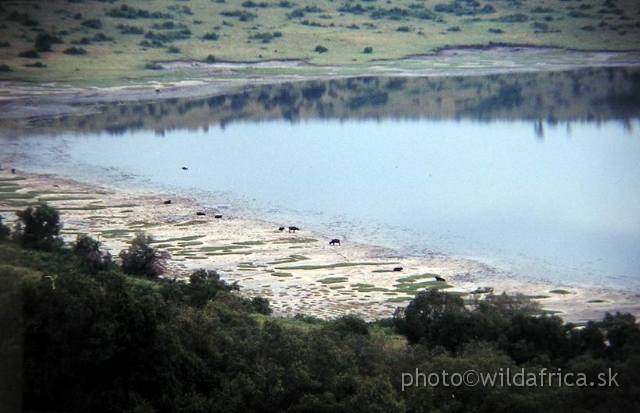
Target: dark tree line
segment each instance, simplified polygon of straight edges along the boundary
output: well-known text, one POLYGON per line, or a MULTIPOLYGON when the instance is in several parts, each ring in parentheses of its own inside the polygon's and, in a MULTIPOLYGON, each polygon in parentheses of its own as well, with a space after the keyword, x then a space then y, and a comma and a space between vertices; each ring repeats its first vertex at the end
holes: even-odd
POLYGON ((63 412, 499 412, 585 412, 640 411, 640 396, 637 385, 640 375, 640 328, 631 314, 608 314, 601 320, 577 327, 554 316, 541 315, 535 304, 521 296, 487 294, 467 304, 460 297, 435 290, 419 292, 408 306, 391 318, 370 322, 352 314, 325 321, 302 313, 292 318, 271 318, 268 300, 260 297, 247 298, 238 293, 238 286, 224 281, 215 271, 196 270, 186 282, 139 273, 128 274, 108 256, 102 253, 98 241, 80 236, 70 248, 59 244, 56 231, 60 226, 52 211, 41 207, 20 215, 28 220, 46 217, 52 233, 31 240, 29 221, 24 221, 18 243, 0 223, 0 306, 0 328, 9 334, 0 334, 0 411, 63 412), (592 381, 609 369, 617 375, 613 387, 571 387, 554 384, 539 387, 489 386, 403 386, 403 374, 417 371, 459 373, 472 369, 484 373, 523 369, 529 372, 559 371, 584 374, 592 381), (52 241, 56 248, 43 247, 42 240, 52 241))

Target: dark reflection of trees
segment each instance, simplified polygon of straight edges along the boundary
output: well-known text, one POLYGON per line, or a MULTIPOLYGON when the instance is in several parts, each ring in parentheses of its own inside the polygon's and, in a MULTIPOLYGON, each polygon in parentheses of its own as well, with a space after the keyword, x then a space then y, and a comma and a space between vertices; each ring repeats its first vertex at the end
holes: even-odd
POLYGON ((237 121, 257 121, 283 119, 293 122, 303 119, 471 119, 487 121, 498 120, 529 120, 533 122, 536 135, 542 139, 544 135, 543 119, 547 124, 569 121, 599 121, 615 119, 625 122, 640 117, 640 68, 591 68, 561 72, 529 73, 477 76, 437 77, 366 77, 342 79, 305 81, 245 88, 237 92, 197 99, 168 99, 143 102, 107 103, 101 105, 101 112, 84 116, 70 116, 57 119, 34 120, 32 124, 59 131, 124 133, 129 130, 143 129, 161 131, 179 128, 206 128, 210 125, 224 126, 237 121))

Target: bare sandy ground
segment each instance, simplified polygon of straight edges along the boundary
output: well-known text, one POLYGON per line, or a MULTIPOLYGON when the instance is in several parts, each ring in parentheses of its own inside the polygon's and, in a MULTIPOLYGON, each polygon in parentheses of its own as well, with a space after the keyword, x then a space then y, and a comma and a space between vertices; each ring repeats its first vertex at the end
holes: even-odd
POLYGON ((280 226, 288 227, 297 223, 272 223, 229 214, 231 208, 205 209, 194 200, 159 193, 122 191, 112 188, 90 186, 56 177, 32 174, 12 174, 6 169, 0 173, 0 183, 15 183, 21 188, 14 192, 24 199, 12 198, 0 200, 0 213, 10 224, 15 217, 14 211, 25 208, 21 201, 36 200, 48 203, 60 209, 65 240, 73 242, 78 234, 88 234, 100 240, 105 248, 115 255, 126 246, 136 231, 143 231, 153 236, 159 249, 171 253, 168 276, 187 277, 193 270, 201 268, 217 271, 230 282, 238 281, 242 288, 242 293, 251 296, 260 294, 269 298, 276 315, 290 316, 303 313, 329 318, 348 313, 357 313, 368 319, 390 317, 397 306, 404 306, 421 289, 446 284, 434 280, 435 273, 445 278, 448 289, 472 298, 472 291, 489 286, 496 292, 520 293, 537 298, 544 309, 556 312, 567 321, 579 322, 591 319, 600 319, 605 312, 621 311, 640 315, 640 298, 634 294, 607 290, 569 287, 507 278, 489 266, 462 258, 435 254, 422 257, 398 257, 393 251, 374 246, 344 242, 338 246, 329 246, 329 240, 301 228, 297 232, 279 231, 280 226), (392 271, 396 267, 402 267, 402 271, 392 271), (172 204, 163 204, 170 199, 172 204))

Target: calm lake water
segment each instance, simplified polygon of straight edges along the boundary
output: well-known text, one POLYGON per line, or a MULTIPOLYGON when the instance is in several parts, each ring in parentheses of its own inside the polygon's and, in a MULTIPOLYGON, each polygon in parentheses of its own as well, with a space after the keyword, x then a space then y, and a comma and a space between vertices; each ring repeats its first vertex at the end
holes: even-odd
POLYGON ((116 182, 124 175, 131 177, 122 184, 201 194, 204 203, 229 202, 231 212, 241 209, 276 224, 295 224, 323 235, 396 248, 399 254, 447 253, 470 257, 496 265, 512 276, 566 283, 640 291, 640 122, 636 113, 623 119, 570 119, 531 118, 506 114, 502 116, 440 116, 438 120, 419 115, 408 118, 380 115, 287 119, 252 117, 198 127, 126 128, 116 133, 62 131, 56 138, 30 137, 27 145, 32 161, 31 168, 87 180, 116 182), (55 152, 55 164, 47 159, 55 152))

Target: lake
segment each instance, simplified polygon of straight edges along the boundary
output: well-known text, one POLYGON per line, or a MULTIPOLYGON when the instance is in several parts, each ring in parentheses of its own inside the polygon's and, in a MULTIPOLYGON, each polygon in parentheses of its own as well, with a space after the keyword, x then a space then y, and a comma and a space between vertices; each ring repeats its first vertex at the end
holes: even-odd
POLYGON ((33 120, 33 131, 10 141, 12 150, 29 154, 28 170, 55 173, 85 181, 197 194, 208 205, 228 204, 231 211, 285 225, 294 224, 327 236, 395 248, 402 255, 444 253, 470 257, 501 268, 507 276, 591 286, 604 286, 640 292, 640 71, 631 68, 453 78, 360 78, 262 86, 206 99, 104 104, 99 112, 80 117, 33 120))

